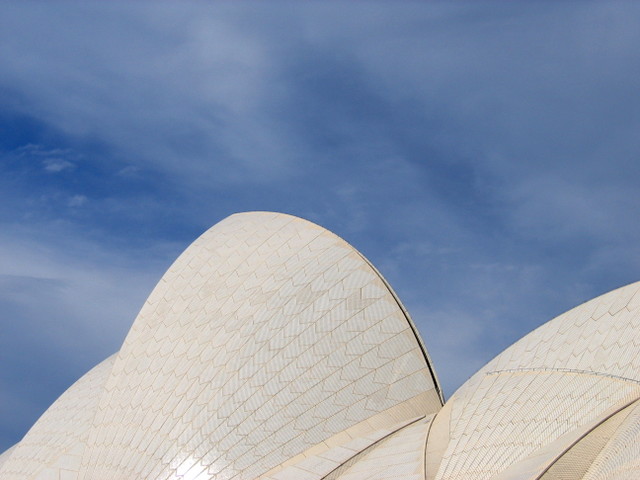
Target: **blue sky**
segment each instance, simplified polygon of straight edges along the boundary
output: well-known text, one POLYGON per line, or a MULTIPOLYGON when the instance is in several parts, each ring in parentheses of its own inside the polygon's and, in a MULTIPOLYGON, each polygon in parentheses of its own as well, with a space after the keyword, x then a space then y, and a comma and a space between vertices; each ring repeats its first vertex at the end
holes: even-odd
POLYGON ((16 442, 51 402, 88 369, 117 350, 143 301, 169 265, 200 233, 231 213, 250 210, 282 211, 307 218, 339 234, 366 255, 383 273, 410 311, 431 354, 447 397, 467 378, 500 351, 543 322, 592 297, 640 279, 639 191, 640 165, 640 4, 615 2, 407 3, 108 3, 1 2, 0 19, 0 452, 16 442))

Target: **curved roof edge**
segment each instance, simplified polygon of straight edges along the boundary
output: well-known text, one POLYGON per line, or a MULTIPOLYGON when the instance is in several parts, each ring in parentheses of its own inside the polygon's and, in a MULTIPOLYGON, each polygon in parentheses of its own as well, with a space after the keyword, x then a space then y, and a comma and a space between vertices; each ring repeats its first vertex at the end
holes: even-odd
POLYGON ((203 233, 172 264, 149 297, 126 338, 103 396, 82 462, 81 478, 115 478, 130 472, 142 478, 152 469, 166 475, 178 472, 215 469, 218 456, 225 454, 224 475, 241 474, 249 479, 289 464, 291 459, 359 424, 358 436, 397 420, 437 411, 442 407, 442 396, 429 359, 414 324, 388 283, 363 255, 342 238, 323 227, 295 216, 270 212, 249 212, 230 215, 203 233), (186 435, 178 453, 168 439, 170 431, 186 435), (127 426, 108 422, 120 413, 133 419, 127 426), (115 452, 128 452, 134 447, 141 459, 125 453, 117 454, 117 464, 110 460, 115 452), (187 355, 187 346, 194 341, 203 346, 187 355), (136 430, 135 447, 129 444, 130 432, 136 430), (377 412, 387 412, 380 422, 372 420, 377 412), (219 452, 218 442, 235 446, 219 452), (154 368, 148 369, 148 357, 152 355, 154 368))
POLYGON ((444 405, 445 401, 443 392, 436 372, 425 344, 419 333, 418 329, 405 306, 400 300, 398 296, 387 280, 371 262, 358 250, 349 244, 362 258, 372 269, 378 276, 385 285, 401 310, 410 326, 415 337, 416 338, 421 349, 430 373, 436 390, 440 399, 441 404, 444 405))
POLYGON ((244 212, 238 212, 228 216, 251 214, 259 213, 274 214, 291 217, 298 220, 312 224, 330 233, 344 243, 361 257, 366 264, 373 270, 386 287, 404 315, 420 347, 431 376, 441 404, 444 405, 445 401, 444 394, 440 384, 438 376, 429 353, 416 325, 406 308, 395 291, 387 280, 369 259, 360 251, 342 237, 324 226, 301 217, 292 214, 268 211, 248 211, 244 212))
POLYGON ((95 366, 83 375, 55 400, 32 426, 19 443, 0 456, 0 477, 4 479, 41 479, 58 478, 59 472, 78 472, 81 453, 85 448, 88 435, 102 390, 117 356, 117 352, 95 366))

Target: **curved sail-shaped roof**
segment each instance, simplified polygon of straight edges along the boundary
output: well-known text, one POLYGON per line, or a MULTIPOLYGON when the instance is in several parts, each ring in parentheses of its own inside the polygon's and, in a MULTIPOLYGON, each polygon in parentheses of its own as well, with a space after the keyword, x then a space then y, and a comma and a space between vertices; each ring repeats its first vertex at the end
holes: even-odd
POLYGON ((80 379, 41 418, 20 443, 0 456, 0 478, 11 480, 183 479, 338 480, 402 479, 429 480, 631 480, 640 474, 640 282, 594 299, 550 321, 507 349, 466 382, 444 406, 435 373, 410 318, 387 283, 365 258, 337 236, 305 220, 282 214, 256 212, 232 215, 203 234, 172 265, 147 300, 119 352, 80 379))
POLYGON ((569 311, 544 325, 514 344, 479 371, 456 392, 436 418, 433 426, 440 434, 429 439, 433 467, 426 477, 438 480, 508 478, 538 478, 571 447, 605 420, 640 397, 640 307, 640 282, 603 295, 569 311))
POLYGON ((363 434, 440 409, 440 392, 424 351, 403 308, 375 269, 345 241, 317 225, 289 215, 258 212, 234 215, 214 226, 191 245, 166 273, 142 309, 120 351, 102 394, 82 462, 80 479, 141 478, 253 478, 285 467, 319 445, 337 446, 347 438, 346 430, 363 434))

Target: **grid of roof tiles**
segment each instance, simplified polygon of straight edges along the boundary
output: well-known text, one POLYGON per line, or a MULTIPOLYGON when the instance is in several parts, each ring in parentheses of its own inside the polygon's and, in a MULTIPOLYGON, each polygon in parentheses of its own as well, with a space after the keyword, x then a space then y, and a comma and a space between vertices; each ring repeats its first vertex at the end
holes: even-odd
POLYGON ((622 480, 639 478, 640 466, 640 283, 624 287, 586 303, 554 319, 513 345, 467 381, 442 408, 440 389, 425 350, 408 315, 380 274, 356 251, 332 233, 303 220, 282 214, 254 213, 233 215, 204 234, 175 262, 152 293, 135 322, 120 352, 85 376, 52 406, 18 445, 0 456, 0 479, 66 480, 127 478, 156 479, 367 480, 371 479, 622 480))
POLYGON ((304 220, 281 214, 253 213, 232 216, 212 228, 193 244, 167 272, 139 314, 117 358, 102 395, 82 461, 80 479, 141 478, 255 478, 308 449, 373 416, 415 398, 423 399, 404 414, 411 417, 440 409, 439 394, 422 349, 407 316, 377 272, 356 251, 334 234, 304 220))
POLYGON ((337 473, 326 480, 390 480, 400 479, 409 480, 421 480, 425 478, 425 442, 433 415, 418 420, 383 439, 372 447, 362 452, 355 461, 344 464, 337 473))
POLYGON ((490 479, 543 448, 600 418, 608 412, 629 404, 640 397, 640 307, 640 284, 636 283, 611 292, 575 308, 542 326, 502 353, 465 383, 448 402, 450 428, 441 455, 436 480, 474 479, 490 479))

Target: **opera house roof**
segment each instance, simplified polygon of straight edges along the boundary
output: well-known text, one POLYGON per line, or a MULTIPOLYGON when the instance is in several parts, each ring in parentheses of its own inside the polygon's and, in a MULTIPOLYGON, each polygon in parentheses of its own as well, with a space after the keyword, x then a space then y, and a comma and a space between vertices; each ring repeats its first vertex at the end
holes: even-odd
POLYGON ((305 220, 283 214, 254 212, 231 215, 203 234, 172 265, 154 289, 135 320, 120 350, 85 374, 48 409, 17 445, 0 455, 0 479, 66 480, 161 479, 367 480, 372 479, 463 480, 640 479, 640 284, 629 285, 594 299, 555 318, 515 343, 474 375, 445 403, 429 354, 405 308, 383 277, 359 252, 331 232, 305 220))

